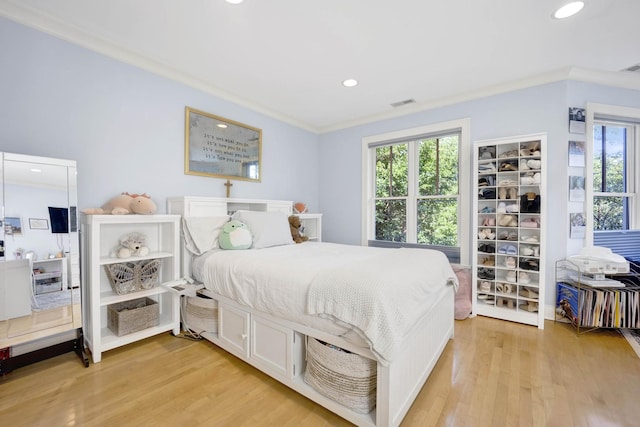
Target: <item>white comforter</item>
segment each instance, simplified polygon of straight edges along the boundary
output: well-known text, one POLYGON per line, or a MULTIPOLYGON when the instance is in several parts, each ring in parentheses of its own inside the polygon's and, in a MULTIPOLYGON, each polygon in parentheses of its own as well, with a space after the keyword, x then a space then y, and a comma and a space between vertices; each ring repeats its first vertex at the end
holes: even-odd
POLYGON ((366 341, 382 365, 391 362, 404 336, 423 313, 428 312, 436 299, 432 296, 450 285, 457 286, 457 279, 446 258, 441 252, 422 249, 387 249, 327 243, 306 242, 298 245, 288 245, 256 250, 234 251, 215 250, 196 258, 193 267, 195 277, 203 282, 207 289, 232 299, 246 306, 338 335, 344 334, 344 325, 355 331, 366 341), (332 318, 336 324, 329 326, 320 317, 332 318))

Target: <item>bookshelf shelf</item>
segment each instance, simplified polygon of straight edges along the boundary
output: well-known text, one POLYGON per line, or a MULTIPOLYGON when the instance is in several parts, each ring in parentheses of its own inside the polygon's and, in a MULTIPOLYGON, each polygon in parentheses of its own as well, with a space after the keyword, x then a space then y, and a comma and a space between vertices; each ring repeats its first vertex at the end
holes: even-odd
POLYGON ((630 273, 626 274, 606 276, 608 278, 622 282, 620 287, 590 285, 579 269, 577 265, 568 260, 561 260, 556 262, 556 304, 555 321, 564 321, 572 324, 578 334, 584 333, 598 329, 640 329, 640 267, 632 263, 630 273))

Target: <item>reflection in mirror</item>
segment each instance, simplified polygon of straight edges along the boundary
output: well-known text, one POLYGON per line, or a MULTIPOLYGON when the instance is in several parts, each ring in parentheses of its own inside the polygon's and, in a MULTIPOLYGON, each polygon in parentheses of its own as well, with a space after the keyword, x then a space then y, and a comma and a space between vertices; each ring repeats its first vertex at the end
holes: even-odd
POLYGON ((77 261, 78 249, 77 223, 70 224, 70 219, 75 219, 76 193, 76 170, 74 161, 63 160, 3 153, 3 180, 2 185, 4 216, 0 239, 3 243, 4 254, 0 266, 0 348, 76 328, 81 326, 79 269, 77 261))

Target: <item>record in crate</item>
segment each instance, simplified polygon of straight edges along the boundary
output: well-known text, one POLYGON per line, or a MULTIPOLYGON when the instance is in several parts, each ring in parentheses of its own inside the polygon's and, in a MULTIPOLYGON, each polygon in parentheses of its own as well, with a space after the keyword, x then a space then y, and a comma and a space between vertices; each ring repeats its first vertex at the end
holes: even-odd
POLYGON ((113 290, 116 294, 120 295, 154 288, 158 283, 161 261, 156 259, 142 261, 118 263, 105 265, 105 270, 113 290))

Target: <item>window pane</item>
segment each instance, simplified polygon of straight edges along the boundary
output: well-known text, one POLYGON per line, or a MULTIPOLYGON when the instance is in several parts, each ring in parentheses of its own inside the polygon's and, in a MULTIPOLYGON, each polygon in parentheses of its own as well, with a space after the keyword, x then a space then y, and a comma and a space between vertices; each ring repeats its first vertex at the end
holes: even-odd
POLYGON ((604 178, 606 186, 604 192, 626 192, 625 165, 626 141, 626 130, 624 127, 610 126, 603 126, 603 137, 604 149, 606 153, 605 169, 604 178))
POLYGON ((418 144, 419 160, 418 181, 419 191, 419 195, 423 196, 436 195, 458 195, 458 134, 444 137, 420 140, 418 144))
POLYGON ((376 200, 375 233, 375 240, 381 240, 399 242, 406 242, 406 200, 376 200))
POLYGON ((395 145, 385 146, 376 148, 376 197, 403 197, 408 195, 408 164, 407 160, 408 152, 408 144, 399 144, 395 145))
POLYGON ((599 192, 603 192, 604 190, 602 187, 603 180, 602 175, 603 170, 602 165, 602 137, 603 125, 594 125, 594 129, 593 158, 593 185, 594 191, 599 192))
POLYGON ((599 197, 594 197, 593 216, 593 229, 597 231, 610 230, 619 230, 628 229, 627 213, 628 209, 628 198, 622 197, 599 197))
POLYGON ((417 243, 448 246, 457 246, 458 227, 457 206, 457 198, 447 198, 445 199, 424 199, 418 200, 417 209, 418 225, 417 223, 418 234, 417 243))

